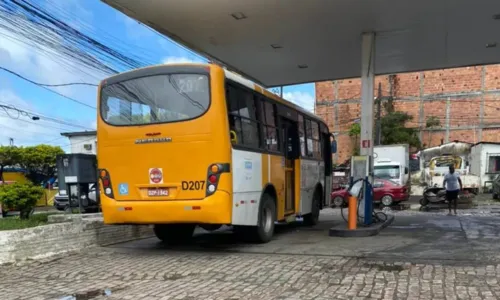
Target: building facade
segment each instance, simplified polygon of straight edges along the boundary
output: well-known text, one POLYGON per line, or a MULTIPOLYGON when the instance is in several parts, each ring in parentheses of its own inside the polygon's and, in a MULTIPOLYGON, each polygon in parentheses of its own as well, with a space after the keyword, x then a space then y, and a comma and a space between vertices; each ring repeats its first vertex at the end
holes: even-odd
MULTIPOLYGON (((482 142, 500 142, 500 65, 480 66, 379 76, 376 77, 374 95, 386 100, 391 98, 396 111, 405 111, 414 118, 407 125, 419 129, 419 136, 422 144, 428 147, 435 146, 455 140, 473 143, 482 142), (432 128, 426 128, 426 122, 431 117, 439 120, 440 126, 432 128)), ((315 85, 316 95, 315 112, 327 122, 331 131, 337 135, 338 151, 335 158, 337 162, 343 162, 351 156, 354 146, 354 140, 347 134, 351 125, 359 119, 361 110, 360 104, 361 80, 357 78, 342 80, 319 82, 315 85)))
POLYGON ((69 139, 71 147, 71 153, 74 154, 78 153, 85 154, 92 154, 96 155, 97 141, 96 131, 84 131, 82 132, 73 132, 61 133, 61 135, 66 137, 69 139))

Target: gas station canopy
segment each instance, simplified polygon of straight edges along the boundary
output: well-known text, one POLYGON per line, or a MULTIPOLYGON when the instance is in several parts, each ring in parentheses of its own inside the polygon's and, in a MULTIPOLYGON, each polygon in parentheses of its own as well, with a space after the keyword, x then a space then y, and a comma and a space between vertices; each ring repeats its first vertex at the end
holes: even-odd
POLYGON ((361 33, 375 32, 375 75, 495 63, 500 63, 500 0, 289 0, 102 0, 116 9, 180 43, 223 65, 268 87, 301 83, 357 77, 361 76, 361 33))

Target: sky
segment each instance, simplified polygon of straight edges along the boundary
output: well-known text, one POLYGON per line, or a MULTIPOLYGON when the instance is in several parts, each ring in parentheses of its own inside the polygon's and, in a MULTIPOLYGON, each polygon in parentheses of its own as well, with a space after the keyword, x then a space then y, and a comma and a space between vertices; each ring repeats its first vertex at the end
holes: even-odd
MULTIPOLYGON (((95 130, 97 113, 95 109, 86 106, 96 106, 96 88, 91 86, 76 86, 51 88, 57 94, 28 82, 4 71, 0 70, 0 104, 13 106, 31 112, 30 116, 11 109, 0 109, 0 145, 8 145, 12 138, 15 145, 21 146, 34 145, 42 143, 60 146, 69 153, 69 139, 61 136, 61 132, 95 130), (31 120, 33 115, 40 116, 40 120, 31 120)), ((205 61, 202 57, 179 46, 167 38, 158 34, 141 24, 97 0, 40 0, 43 5, 47 5, 71 26, 89 35, 103 37, 113 45, 131 52, 146 52, 149 60, 159 63, 168 63, 198 61, 205 61)), ((68 61, 61 61, 56 54, 12 33, 0 28, 0 67, 13 71, 33 81, 46 84, 61 84, 71 82, 84 82, 96 84, 107 76, 68 61)), ((284 98, 312 111, 314 103, 314 84, 303 84, 285 87, 283 91, 284 98)))

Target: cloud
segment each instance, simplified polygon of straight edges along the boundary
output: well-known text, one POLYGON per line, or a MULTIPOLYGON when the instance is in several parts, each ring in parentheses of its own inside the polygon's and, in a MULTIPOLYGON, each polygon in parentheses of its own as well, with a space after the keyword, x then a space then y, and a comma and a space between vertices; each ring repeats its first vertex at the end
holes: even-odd
MULTIPOLYGON (((0 28, 0 36, 2 36, 0 46, 0 64, 7 69, 9 69, 33 81, 48 84, 58 84, 72 82, 84 82, 96 84, 101 80, 108 75, 80 65, 59 55, 52 49, 45 48, 39 45, 33 45, 33 42, 26 40, 19 41, 19 37, 13 35, 0 28)), ((64 87, 53 88, 58 92, 88 104, 95 105, 95 95, 96 89, 88 86, 70 86, 64 87)), ((65 41, 59 40, 61 44, 65 41)), ((66 99, 62 101, 70 101, 66 99)))
POLYGON ((164 58, 162 61, 163 64, 167 64, 186 63, 203 63, 204 61, 200 59, 193 59, 186 57, 171 56, 164 58))
POLYGON ((309 111, 313 112, 314 110, 314 98, 311 94, 303 92, 295 91, 291 92, 287 92, 283 93, 283 98, 296 104, 309 111))
MULTIPOLYGON (((108 75, 87 67, 78 64, 62 56, 53 49, 47 48, 4 29, 0 29, 0 66, 10 70, 36 82, 51 84, 58 84, 72 82, 84 82, 96 84, 108 75)), ((40 92, 36 99, 36 103, 44 102, 38 107, 33 104, 35 99, 23 99, 15 92, 13 83, 22 81, 0 70, 0 102, 33 112, 42 113, 47 112, 46 115, 73 124, 83 124, 86 128, 94 117, 95 121, 95 111, 69 100, 45 91, 40 87, 28 84, 27 93, 40 92)), ((5 110, 0 109, 0 144, 8 144, 8 137, 14 137, 17 145, 41 143, 60 138, 59 131, 75 131, 82 130, 76 127, 62 126, 56 123, 44 120, 34 121, 25 116, 20 116, 18 120, 9 118, 5 110)), ((87 86, 69 86, 65 87, 51 88, 57 92, 92 106, 96 106, 96 88, 87 86)), ((55 48, 63 46, 64 41, 54 36, 55 48)), ((88 19, 92 17, 91 12, 85 11, 82 16, 88 19)), ((12 110, 7 111, 17 119, 17 113, 12 110)), ((59 139, 58 143, 67 144, 67 140, 59 139)), ((79 6, 76 0, 69 1, 74 2, 79 6)))

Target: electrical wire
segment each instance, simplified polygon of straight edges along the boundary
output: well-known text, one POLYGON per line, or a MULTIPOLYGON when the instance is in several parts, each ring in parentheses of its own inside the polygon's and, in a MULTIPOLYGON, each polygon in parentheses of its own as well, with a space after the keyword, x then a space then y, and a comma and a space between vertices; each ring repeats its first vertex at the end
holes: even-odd
POLYGON ((87 107, 89 108, 96 109, 97 109, 97 107, 89 105, 83 102, 73 98, 67 96, 63 94, 48 88, 44 86, 33 83, 34 84, 46 90, 58 95, 71 101, 87 107))
POLYGON ((79 128, 87 130, 94 130, 90 128, 80 125, 62 120, 52 117, 46 116, 36 113, 31 112, 21 109, 18 108, 12 105, 6 105, 0 104, 0 106, 10 118, 17 120, 22 116, 28 117, 32 119, 33 120, 44 120, 59 124, 76 128, 79 128), (13 116, 8 112, 11 110, 17 112, 17 116, 13 116))
MULTIPOLYGON (((49 135, 45 133, 41 132, 32 131, 23 129, 18 129, 4 125, 2 123, 1 127, 5 129, 8 129, 13 131, 27 133, 31 133, 44 136, 51 137, 56 137, 56 135, 49 135)), ((58 136, 59 138, 61 137, 59 136, 58 136)))
MULTIPOLYGON (((27 120, 21 119, 16 119, 16 121, 18 121, 31 124, 37 125, 41 127, 51 128, 59 130, 63 130, 62 129, 61 127, 52 126, 47 124, 39 123, 39 121, 35 122, 31 122, 27 120)), ((0 118, 8 118, 13 119, 8 116, 2 115, 0 115, 0 118)))
POLYGON ((29 79, 15 72, 0 66, 0 70, 2 70, 15 76, 29 82, 38 86, 51 87, 58 87, 69 86, 80 85, 97 87, 99 85, 89 83, 79 82, 72 83, 54 84, 45 84, 36 82, 29 79))

